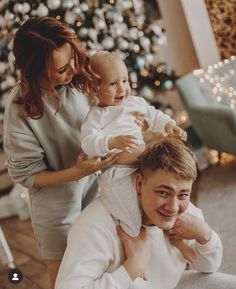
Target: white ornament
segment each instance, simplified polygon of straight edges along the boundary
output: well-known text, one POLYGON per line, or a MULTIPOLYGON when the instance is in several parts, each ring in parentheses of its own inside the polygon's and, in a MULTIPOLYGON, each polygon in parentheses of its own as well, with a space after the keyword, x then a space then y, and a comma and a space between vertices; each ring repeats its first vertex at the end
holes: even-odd
POLYGON ((78 34, 81 38, 83 38, 87 37, 88 33, 88 29, 84 27, 83 27, 79 29, 78 34))
POLYGON ((124 10, 126 10, 132 8, 133 4, 132 5, 132 1, 128 0, 124 1, 122 1, 122 6, 124 10))
POLYGON ((121 50, 125 50, 129 48, 129 42, 126 40, 122 38, 118 40, 120 41, 118 42, 119 44, 118 45, 121 50))
POLYGON ((73 6, 79 4, 75 2, 78 2, 74 0, 63 0, 63 5, 62 3, 63 8, 67 9, 71 9, 73 6))
POLYGON ((151 26, 150 24, 150 29, 158 36, 164 35, 163 34, 162 27, 160 27, 160 26, 156 24, 152 24, 151 26))
POLYGON ((75 12, 68 10, 67 10, 65 14, 65 19, 66 23, 73 25, 74 25, 77 18, 77 14, 75 12))
POLYGON ((25 2, 21 5, 23 5, 23 13, 26 14, 31 10, 31 7, 29 3, 25 2))
POLYGON ((97 32, 94 28, 90 28, 88 32, 88 34, 89 38, 94 42, 97 42, 98 33, 97 32))
POLYGON ((17 13, 23 14, 24 8, 24 6, 22 4, 18 3, 17 3, 13 6, 13 10, 16 14, 17 13))
POLYGON ((149 64, 153 63, 154 58, 152 54, 146 54, 145 57, 148 63, 151 63, 149 64))
POLYGON ((48 15, 49 11, 47 7, 42 3, 40 3, 36 11, 36 15, 38 15, 40 17, 44 17, 48 15))
POLYGON ((5 28, 7 24, 7 19, 6 19, 2 16, 0 16, 0 26, 1 28, 5 28))
POLYGON ((14 14, 10 12, 7 10, 4 17, 6 20, 8 25, 9 25, 8 21, 10 21, 14 19, 15 18, 14 14))
POLYGON ((54 10, 58 9, 59 8, 61 4, 61 0, 47 0, 47 5, 49 9, 54 10))
POLYGON ((103 43, 101 43, 104 48, 109 50, 110 49, 114 47, 114 42, 113 38, 108 36, 108 37, 105 38, 102 42, 103 43))
POLYGON ((139 40, 140 44, 147 53, 150 49, 150 44, 151 44, 150 40, 146 37, 141 37, 139 40))
POLYGON ((3 74, 7 68, 8 65, 4 62, 0 62, 0 74, 3 74))
POLYGON ((130 73, 130 78, 131 82, 132 82, 136 83, 137 81, 137 73, 133 71, 131 72, 130 73))
POLYGON ((87 12, 89 9, 89 5, 88 7, 87 3, 81 3, 80 6, 81 10, 85 12, 87 12))
POLYGON ((130 38, 132 38, 134 40, 138 39, 139 35, 138 34, 138 29, 134 27, 129 30, 129 34, 130 38))

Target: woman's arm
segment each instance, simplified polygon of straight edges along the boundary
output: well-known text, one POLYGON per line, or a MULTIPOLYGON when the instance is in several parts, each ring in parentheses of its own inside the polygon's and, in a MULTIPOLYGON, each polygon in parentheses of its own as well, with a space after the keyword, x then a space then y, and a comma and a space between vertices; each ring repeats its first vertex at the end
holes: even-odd
POLYGON ((86 155, 82 152, 78 157, 76 162, 74 166, 70 168, 58 171, 50 171, 44 170, 38 173, 35 180, 33 187, 36 188, 46 187, 58 185, 68 182, 73 181, 79 180, 84 177, 103 169, 108 167, 114 163, 119 159, 118 155, 112 154, 105 159, 100 161, 100 158, 96 157, 90 158, 92 159, 87 159, 86 155))

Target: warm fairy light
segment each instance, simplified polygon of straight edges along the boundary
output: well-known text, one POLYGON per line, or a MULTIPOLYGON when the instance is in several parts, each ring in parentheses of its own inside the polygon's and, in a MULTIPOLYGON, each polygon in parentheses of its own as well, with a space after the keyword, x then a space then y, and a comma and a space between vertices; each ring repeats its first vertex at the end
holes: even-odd
POLYGON ((208 155, 209 155, 209 159, 211 164, 215 164, 219 162, 218 153, 218 151, 216 150, 209 150, 208 155))
POLYGON ((160 81, 158 80, 157 80, 154 82, 155 86, 159 86, 160 85, 160 81))
POLYGON ((55 18, 58 20, 62 19, 61 18, 60 14, 59 16, 58 14, 55 18))
POLYGON ((77 27, 79 27, 83 24, 82 23, 78 21, 76 24, 77 27))
POLYGON ((137 87, 137 83, 132 83, 131 87, 132 85, 132 88, 136 89, 137 87))
POLYGON ((236 87, 231 86, 233 82, 232 79, 233 75, 235 75, 235 64, 236 56, 231 56, 230 58, 223 61, 219 61, 218 63, 208 66, 206 70, 200 69, 193 71, 193 74, 198 78, 201 85, 211 92, 213 97, 215 97, 216 101, 220 104, 225 105, 235 110, 236 104, 236 87))
POLYGON ((141 75, 145 77, 148 76, 148 71, 146 69, 142 69, 140 73, 141 75))

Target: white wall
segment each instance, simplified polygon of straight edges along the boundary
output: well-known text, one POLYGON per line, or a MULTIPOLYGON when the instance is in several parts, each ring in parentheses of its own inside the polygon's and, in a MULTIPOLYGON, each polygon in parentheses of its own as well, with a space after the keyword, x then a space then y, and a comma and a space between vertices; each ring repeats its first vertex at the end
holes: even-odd
POLYGON ((181 0, 184 12, 188 26, 192 39, 198 59, 201 68, 205 68, 210 65, 211 65, 220 61, 220 56, 214 35, 209 17, 206 6, 204 0, 181 0))
POLYGON ((164 57, 170 69, 174 69, 178 75, 183 75, 190 72, 199 67, 199 65, 197 57, 190 34, 188 29, 187 24, 180 0, 158 0, 158 1, 162 16, 162 19, 157 22, 166 29, 166 34, 168 43, 166 49, 163 50, 164 57))
POLYGON ((220 58, 208 15, 204 0, 157 0, 162 14, 162 19, 157 22, 166 29, 168 44, 167 48, 162 52, 170 69, 174 69, 178 75, 183 75, 192 71, 197 68, 205 68, 209 65, 218 62, 220 58))

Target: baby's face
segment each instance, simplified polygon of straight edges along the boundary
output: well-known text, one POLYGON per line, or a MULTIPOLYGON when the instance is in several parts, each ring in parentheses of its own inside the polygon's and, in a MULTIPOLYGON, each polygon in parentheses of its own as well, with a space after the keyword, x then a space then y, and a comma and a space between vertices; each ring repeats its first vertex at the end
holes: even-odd
POLYGON ((100 102, 99 105, 103 107, 110 106, 119 106, 123 104, 131 93, 131 90, 128 79, 128 74, 127 69, 125 65, 122 61, 117 59, 114 59, 108 63, 104 63, 97 73, 98 73, 101 78, 101 82, 99 90, 99 93, 98 97, 100 102))

